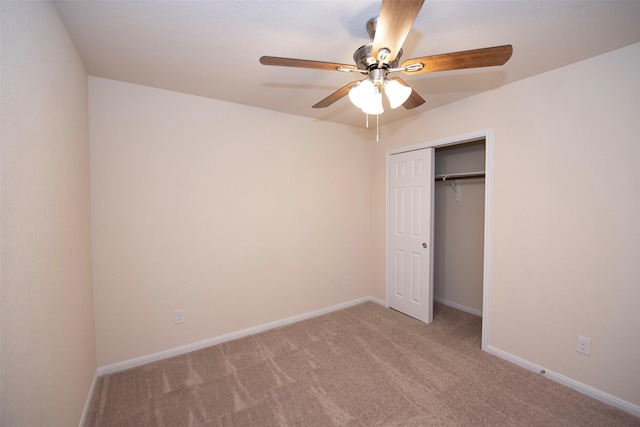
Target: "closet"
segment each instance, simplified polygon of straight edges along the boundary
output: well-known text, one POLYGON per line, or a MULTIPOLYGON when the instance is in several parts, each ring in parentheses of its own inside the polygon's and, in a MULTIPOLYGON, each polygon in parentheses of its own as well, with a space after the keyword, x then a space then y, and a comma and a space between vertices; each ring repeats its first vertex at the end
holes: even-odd
POLYGON ((434 301, 480 316, 482 315, 483 301, 484 226, 485 198, 485 138, 476 141, 436 148, 435 153, 434 238, 433 285, 434 301))

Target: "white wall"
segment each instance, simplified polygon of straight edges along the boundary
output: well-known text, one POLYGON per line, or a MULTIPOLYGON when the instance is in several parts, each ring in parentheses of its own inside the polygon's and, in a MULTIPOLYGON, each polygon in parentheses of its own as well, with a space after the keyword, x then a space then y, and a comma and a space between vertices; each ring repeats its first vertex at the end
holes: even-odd
POLYGON ((93 254, 98 365, 106 366, 370 295, 369 211, 370 191, 370 134, 357 129, 210 99, 90 77, 90 109, 93 254), (173 310, 185 309, 185 323, 173 325, 173 310), (343 286, 344 275, 350 276, 350 286, 343 286))
POLYGON ((1 158, 2 185, 1 335, 1 424, 8 426, 70 426, 78 424, 96 371, 91 278, 88 114, 87 76, 76 52, 53 6, 48 2, 15 2, 1 1, 1 158))
POLYGON ((640 43, 503 87, 424 114, 418 121, 414 118, 385 127, 381 136, 383 144, 376 146, 373 161, 372 223, 373 255, 372 264, 373 296, 384 296, 384 250, 385 150, 489 128, 493 129, 494 140, 491 239, 491 276, 489 310, 489 345, 634 404, 640 405, 640 298, 638 255, 640 251, 640 145, 637 138, 640 133, 640 82, 637 71, 640 60, 640 43), (593 349, 591 358, 575 352, 577 334, 592 338, 593 349))

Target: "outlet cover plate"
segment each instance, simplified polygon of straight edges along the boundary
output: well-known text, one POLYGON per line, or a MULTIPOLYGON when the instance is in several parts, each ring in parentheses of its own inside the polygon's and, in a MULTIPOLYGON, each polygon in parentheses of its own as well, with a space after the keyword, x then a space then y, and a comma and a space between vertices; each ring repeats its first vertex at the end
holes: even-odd
POLYGON ((175 310, 174 313, 174 324, 184 323, 184 310, 180 309, 181 310, 175 310))
POLYGON ((591 339, 586 337, 580 336, 578 334, 577 338, 576 347, 576 351, 582 354, 589 356, 591 355, 591 343, 592 343, 591 339))

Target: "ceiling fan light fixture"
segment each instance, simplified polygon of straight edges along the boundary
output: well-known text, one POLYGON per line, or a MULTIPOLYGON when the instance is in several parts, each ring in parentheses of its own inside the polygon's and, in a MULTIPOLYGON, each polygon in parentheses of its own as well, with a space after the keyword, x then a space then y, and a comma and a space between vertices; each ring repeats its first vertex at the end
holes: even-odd
POLYGON ((389 101, 391 109, 397 108, 406 102, 411 94, 412 90, 410 87, 402 85, 402 84, 395 80, 385 79, 385 93, 389 101))

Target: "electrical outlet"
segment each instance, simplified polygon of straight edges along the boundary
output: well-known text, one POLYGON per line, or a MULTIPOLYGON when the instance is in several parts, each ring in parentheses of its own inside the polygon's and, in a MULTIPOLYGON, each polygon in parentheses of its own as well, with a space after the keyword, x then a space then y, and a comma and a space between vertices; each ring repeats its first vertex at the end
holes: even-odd
POLYGON ((343 286, 345 286, 345 287, 350 285, 350 279, 348 275, 345 275, 343 278, 343 286))
POLYGON ((576 351, 585 355, 590 356, 591 354, 591 346, 592 342, 590 338, 583 337, 578 335, 577 338, 576 351))
POLYGON ((180 309, 181 310, 175 310, 174 313, 174 324, 184 323, 184 310, 180 309))

